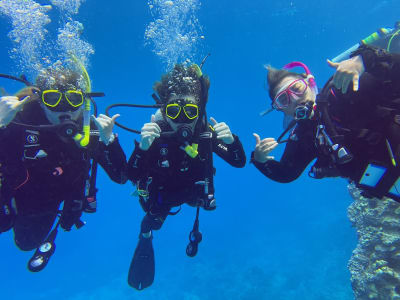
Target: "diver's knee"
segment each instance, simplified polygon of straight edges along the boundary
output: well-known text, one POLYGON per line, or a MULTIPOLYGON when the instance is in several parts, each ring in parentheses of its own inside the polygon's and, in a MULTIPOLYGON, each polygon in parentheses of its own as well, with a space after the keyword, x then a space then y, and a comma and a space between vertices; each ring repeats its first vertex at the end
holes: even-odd
POLYGON ((149 231, 155 230, 159 230, 162 226, 164 222, 165 218, 162 217, 158 215, 152 215, 149 213, 147 214, 146 214, 142 221, 141 226, 141 232, 144 233, 151 232, 149 231))
POLYGON ((14 238, 15 244, 20 250, 25 251, 29 251, 33 250, 37 248, 41 245, 42 241, 36 241, 29 239, 23 239, 19 237, 16 237, 14 238))

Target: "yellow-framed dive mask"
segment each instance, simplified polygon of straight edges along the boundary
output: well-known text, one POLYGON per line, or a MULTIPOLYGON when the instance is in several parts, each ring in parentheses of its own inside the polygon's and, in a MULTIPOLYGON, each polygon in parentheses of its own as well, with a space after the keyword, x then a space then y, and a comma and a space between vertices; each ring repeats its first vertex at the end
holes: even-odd
POLYGON ((59 90, 45 90, 41 92, 41 97, 42 101, 50 110, 57 111, 61 111, 76 110, 83 105, 85 97, 84 93, 79 90, 70 90, 63 92, 59 90), (60 101, 64 98, 67 101, 60 101))
POLYGON ((185 117, 186 115, 187 120, 191 121, 195 119, 199 116, 199 109, 198 105, 191 103, 185 103, 185 100, 176 100, 172 103, 170 103, 166 105, 165 110, 165 114, 166 116, 174 121, 181 122, 185 122, 185 118, 181 118, 183 117, 182 112, 183 110, 185 117))

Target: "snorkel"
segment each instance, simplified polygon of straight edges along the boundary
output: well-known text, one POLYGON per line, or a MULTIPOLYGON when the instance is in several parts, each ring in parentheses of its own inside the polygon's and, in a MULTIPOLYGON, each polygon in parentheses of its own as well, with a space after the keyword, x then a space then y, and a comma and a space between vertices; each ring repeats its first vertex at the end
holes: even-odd
MULTIPOLYGON (((77 133, 73 138, 78 145, 82 147, 86 147, 89 143, 90 139, 90 118, 91 102, 89 97, 87 97, 86 96, 84 106, 85 104, 83 115, 83 130, 82 128, 83 136, 81 133, 77 133)), ((86 92, 89 93, 91 92, 91 81, 87 71, 83 64, 82 64, 74 54, 71 54, 71 57, 74 62, 75 63, 79 66, 82 72, 82 74, 85 80, 87 88, 86 92)))
POLYGON ((308 81, 310 87, 314 92, 316 96, 318 93, 318 89, 316 84, 315 79, 308 67, 303 63, 301 62, 296 61, 287 64, 282 68, 288 70, 295 68, 296 67, 300 67, 304 69, 307 76, 306 78, 308 81))
MULTIPOLYGON (((190 67, 193 68, 195 72, 197 77, 199 78, 201 85, 200 110, 198 119, 194 129, 195 135, 199 132, 201 127, 202 119, 205 115, 205 108, 208 96, 206 94, 208 89, 205 86, 203 74, 199 65, 195 64, 194 64, 190 67)), ((193 158, 197 157, 198 153, 198 144, 194 143, 191 146, 186 140, 184 149, 187 154, 191 157, 193 158)), ((205 64, 204 63, 204 59, 202 63, 201 65, 205 64)))

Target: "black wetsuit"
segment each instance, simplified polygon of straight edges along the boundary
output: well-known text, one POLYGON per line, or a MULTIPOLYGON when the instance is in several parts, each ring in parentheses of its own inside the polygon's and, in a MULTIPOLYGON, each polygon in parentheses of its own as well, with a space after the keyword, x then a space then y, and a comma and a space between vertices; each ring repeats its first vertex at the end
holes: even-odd
MULTIPOLYGON (((400 123, 394 120, 400 116, 400 54, 389 54, 384 51, 362 45, 355 53, 362 56, 366 72, 360 77, 359 92, 349 91, 345 94, 327 84, 323 91, 325 97, 328 101, 328 109, 330 117, 340 135, 344 136, 343 144, 347 147, 354 156, 353 160, 348 163, 335 165, 337 172, 333 172, 327 176, 343 176, 358 183, 369 162, 374 161, 383 162, 386 166, 391 164, 390 156, 386 145, 385 138, 390 142, 396 160, 400 163, 400 123)), ((280 161, 272 160, 262 163, 252 160, 254 164, 264 175, 273 180, 284 183, 290 182, 299 177, 312 160, 317 159, 315 168, 326 168, 332 162, 327 153, 317 146, 316 139, 318 120, 300 120, 291 134, 282 157, 280 161)))
POLYGON ((85 148, 78 147, 71 138, 61 138, 54 132, 38 131, 15 125, 11 123, 8 127, 0 130, 0 139, 1 143, 0 154, 1 190, 0 201, 9 203, 14 197, 17 211, 13 224, 16 245, 23 250, 31 250, 39 246, 44 240, 50 231, 58 213, 60 204, 64 201, 64 206, 60 226, 68 231, 80 217, 82 213, 85 194, 85 187, 89 175, 90 165, 90 159, 94 159, 102 166, 113 181, 120 183, 126 182, 126 157, 118 142, 117 138, 107 146, 99 140, 98 135, 91 135, 89 146, 85 148))
MULTIPOLYGON (((207 168, 207 162, 201 159, 205 157, 207 145, 199 141, 199 155, 195 158, 191 158, 185 151, 180 148, 181 145, 173 138, 164 138, 162 137, 155 140, 151 147, 146 151, 141 150, 138 143, 136 141, 135 149, 128 162, 128 178, 139 187, 146 187, 148 182, 149 199, 146 201, 147 207, 143 207, 147 213, 142 222, 141 233, 148 232, 152 229, 156 230, 161 228, 172 207, 180 206, 184 203, 191 205, 196 205, 199 198, 203 197, 204 191, 203 186, 194 184, 199 181, 204 181, 205 168, 207 168), (151 177, 151 182, 147 181, 151 177)), ((213 133, 212 140, 212 151, 233 166, 239 168, 244 166, 246 160, 244 151, 241 143, 237 136, 234 136, 234 142, 228 145, 217 139, 215 133, 213 133)), ((213 186, 208 193, 213 194, 213 186)))

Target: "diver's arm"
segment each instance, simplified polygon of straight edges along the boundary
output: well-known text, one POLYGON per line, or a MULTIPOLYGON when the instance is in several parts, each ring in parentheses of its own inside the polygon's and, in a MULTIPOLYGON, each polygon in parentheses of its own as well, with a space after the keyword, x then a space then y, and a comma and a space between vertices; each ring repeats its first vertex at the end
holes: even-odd
POLYGON ((246 160, 246 156, 241 143, 237 135, 233 135, 234 140, 233 143, 229 144, 224 143, 222 140, 216 138, 215 134, 213 132, 213 151, 219 156, 231 165, 235 167, 241 168, 245 166, 246 160))
POLYGON ((0 128, 5 127, 15 118, 18 112, 22 111, 22 110, 24 106, 31 98, 30 96, 26 96, 25 98, 20 101, 18 97, 14 96, 3 96, 5 97, 0 97, 0 128))
POLYGON ((127 181, 126 168, 127 167, 126 160, 126 156, 119 143, 117 135, 115 135, 113 141, 106 145, 102 142, 98 142, 97 154, 95 157, 96 161, 101 165, 111 179, 116 182, 122 184, 127 181))
POLYGON ((395 82, 400 83, 400 54, 396 53, 389 53, 382 49, 377 48, 366 45, 361 45, 356 51, 352 53, 352 57, 357 56, 357 55, 361 56, 365 71, 383 80, 391 80, 395 82))
POLYGON ((132 181, 133 182, 137 182, 142 177, 147 166, 147 157, 149 154, 150 150, 142 150, 140 146, 140 143, 135 140, 135 148, 128 162, 127 171, 128 179, 132 181))
POLYGON ((254 159, 254 151, 251 156, 251 161, 259 171, 272 180, 282 183, 288 183, 298 178, 302 173, 310 162, 314 159, 316 155, 310 150, 300 146, 305 144, 295 141, 289 141, 286 146, 285 150, 280 161, 277 161, 272 159, 268 160, 264 163, 261 163, 255 160, 254 159))

